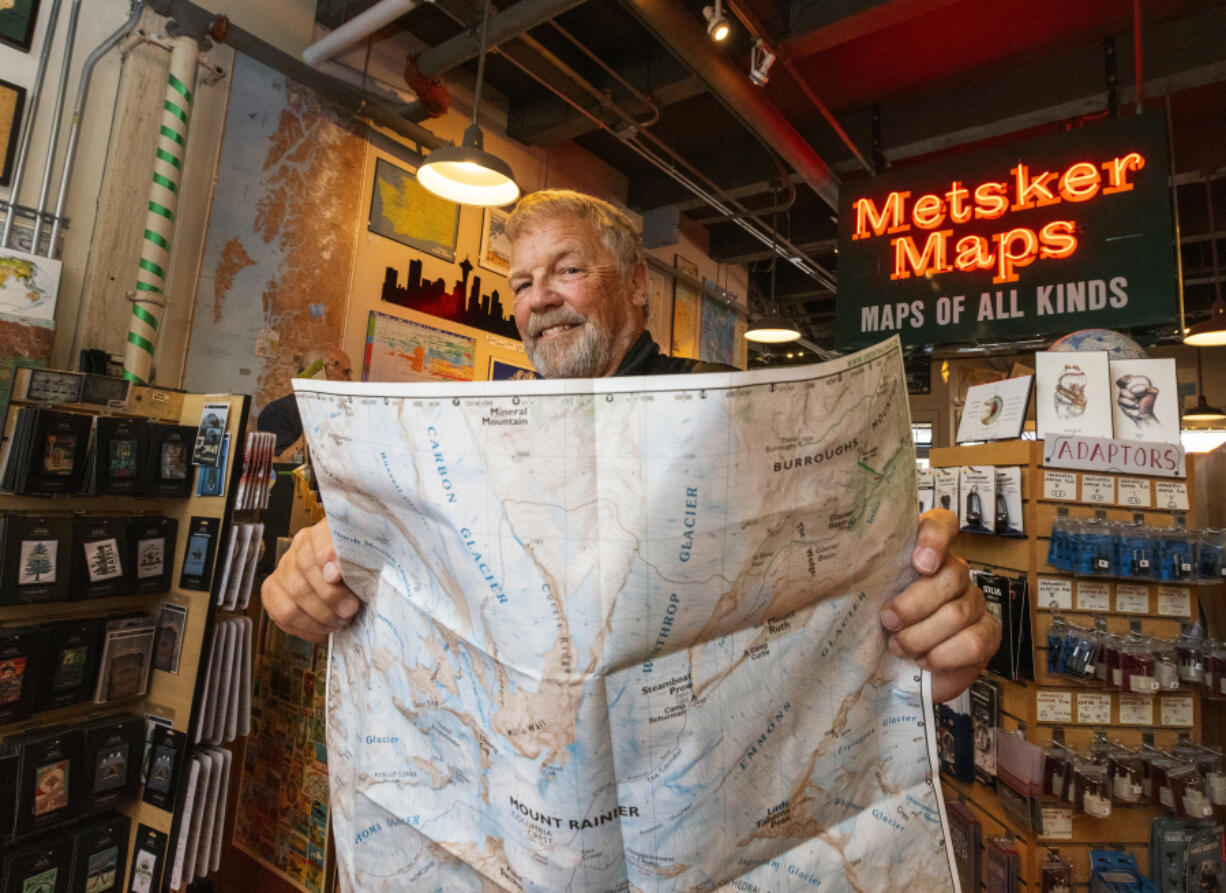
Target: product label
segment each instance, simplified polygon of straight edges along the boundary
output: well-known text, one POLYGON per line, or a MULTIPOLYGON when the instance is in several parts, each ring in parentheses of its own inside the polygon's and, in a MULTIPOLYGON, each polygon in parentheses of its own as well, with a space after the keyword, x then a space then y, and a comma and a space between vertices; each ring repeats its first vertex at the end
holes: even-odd
POLYGON ((1119 696, 1119 724, 1124 725, 1139 725, 1146 726, 1153 725, 1153 695, 1122 693, 1119 696))
POLYGON ((1037 720, 1040 722, 1067 723, 1072 721, 1072 693, 1068 692, 1039 689, 1036 693, 1036 706, 1037 720))
POLYGON ((1106 693, 1077 692, 1077 723, 1104 725, 1110 724, 1111 718, 1111 695, 1106 693))
POLYGON ((1155 481, 1156 503, 1159 508, 1185 511, 1189 509, 1188 495, 1186 483, 1181 481, 1155 481))
POLYGON ((1192 697, 1161 697, 1160 702, 1160 722, 1162 726, 1185 727, 1192 727, 1194 723, 1194 706, 1192 697))
POLYGON ((1070 580, 1059 578, 1044 578, 1040 577, 1038 581, 1038 599, 1037 606, 1041 608, 1072 610, 1072 584, 1070 580))
POLYGON ((1118 478, 1118 504, 1134 508, 1150 508, 1152 504, 1151 489, 1149 480, 1138 478, 1118 478))
POLYGON ((1119 583, 1116 588, 1115 610, 1121 613, 1144 614, 1149 612, 1149 594, 1148 587, 1143 585, 1127 584, 1119 583))
POLYGON ((1108 583, 1077 580, 1077 609, 1081 611, 1102 612, 1110 610, 1110 588, 1108 583))
POLYGON ((1077 482, 1075 473, 1067 472, 1057 472, 1048 470, 1044 472, 1044 498, 1049 500, 1070 501, 1076 501, 1077 495, 1077 482))
POLYGON ((1073 835, 1072 810, 1068 808, 1041 806, 1042 837, 1046 839, 1059 840, 1071 840, 1073 835))
POLYGON ((1081 502, 1107 504, 1114 504, 1116 497, 1116 480, 1114 476, 1108 475, 1098 475, 1084 474, 1081 479, 1081 502))
POLYGON ((1190 604, 1190 590, 1182 587, 1159 587, 1157 594, 1158 614, 1164 616, 1190 617, 1191 613, 1190 604))

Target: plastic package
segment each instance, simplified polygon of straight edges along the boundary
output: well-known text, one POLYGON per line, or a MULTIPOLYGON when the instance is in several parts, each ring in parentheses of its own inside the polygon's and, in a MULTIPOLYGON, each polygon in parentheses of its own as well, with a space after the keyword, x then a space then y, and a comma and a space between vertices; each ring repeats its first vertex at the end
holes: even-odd
POLYGON ((1107 634, 1104 638, 1101 648, 1106 654, 1106 676, 1105 687, 1119 690, 1123 684, 1122 653, 1123 645, 1122 637, 1117 634, 1107 634))
POLYGON ((1079 575, 1110 576, 1116 574, 1111 528, 1105 520, 1093 519, 1080 523, 1078 533, 1074 571, 1079 575))
POLYGON ((1206 818, 1212 816, 1212 806, 1205 791, 1205 778, 1193 764, 1182 764, 1171 769, 1167 774, 1165 790, 1170 791, 1170 802, 1165 804, 1172 808, 1177 816, 1184 816, 1194 818, 1206 818))
POLYGON ((1088 760, 1077 760, 1074 764, 1074 805, 1077 810, 1093 818, 1108 818, 1112 810, 1109 781, 1106 767, 1088 760))
POLYGON ((1073 866, 1060 858, 1058 852, 1052 850, 1041 867, 1041 893, 1071 893, 1073 881, 1073 866))
POLYGON ((1045 751, 1043 775, 1043 793, 1063 799, 1067 784, 1071 784, 1071 772, 1072 768, 1071 759, 1067 751, 1060 747, 1053 746, 1045 751))
POLYGON ((1094 680, 1097 656, 1099 649, 1097 631, 1070 625, 1068 633, 1064 637, 1061 652, 1061 672, 1065 675, 1077 680, 1086 681, 1094 680))
POLYGON ((1180 636, 1177 645, 1179 678, 1184 682, 1197 685, 1201 684, 1204 663, 1203 640, 1185 633, 1180 636))
POLYGON ((1174 642, 1160 639, 1150 639, 1151 652, 1154 659, 1154 669, 1156 686, 1158 691, 1172 691, 1180 688, 1180 682, 1177 651, 1174 642))
POLYGON ((1162 533, 1157 543, 1157 571, 1154 577, 1159 580, 1176 582, 1185 581, 1193 576, 1193 544, 1189 537, 1191 532, 1178 528, 1172 528, 1162 533))
POLYGON ((1125 803, 1139 803, 1143 795, 1142 780, 1142 762, 1139 754, 1124 748, 1117 748, 1108 756, 1108 770, 1110 775, 1112 796, 1115 800, 1125 803))
POLYGON ((1223 560, 1226 555, 1226 529, 1206 529, 1198 532, 1196 538, 1196 559, 1197 579, 1206 582, 1221 582, 1226 579, 1226 565, 1223 560))
POLYGON ((1204 685, 1203 689, 1209 698, 1216 700, 1226 700, 1226 643, 1213 641, 1206 643, 1205 664, 1203 676, 1204 685))
POLYGON ((1148 578, 1152 573, 1154 541, 1148 528, 1139 522, 1131 524, 1120 524, 1115 527, 1114 537, 1117 569, 1121 576, 1148 578))
POLYGON ((1145 694, 1152 694, 1158 690, 1158 684, 1155 674, 1155 658, 1147 639, 1135 634, 1121 648, 1120 657, 1122 669, 1122 691, 1145 694))

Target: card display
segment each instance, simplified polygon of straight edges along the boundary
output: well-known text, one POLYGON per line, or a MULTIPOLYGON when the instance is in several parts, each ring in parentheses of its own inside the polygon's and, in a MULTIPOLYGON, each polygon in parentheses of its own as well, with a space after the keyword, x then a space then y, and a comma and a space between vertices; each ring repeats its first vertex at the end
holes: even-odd
POLYGON ((47 630, 36 627, 0 629, 0 725, 27 717, 35 710, 39 693, 47 668, 47 630))
POLYGON ((15 793, 18 788, 20 757, 18 752, 0 745, 0 792, 5 792, 0 798, 0 843, 8 839, 13 833, 16 803, 15 793))
POLYGON ((221 462, 221 449, 229 411, 229 402, 212 402, 204 404, 192 455, 192 463, 196 465, 215 466, 221 462))
POLYGON ((16 745, 21 755, 16 831, 18 835, 27 834, 59 822, 76 810, 76 774, 80 768, 81 733, 76 729, 52 729, 32 732, 19 738, 16 745))
POLYGON ((101 495, 132 495, 138 492, 141 480, 145 473, 146 451, 148 443, 148 421, 141 419, 125 419, 101 417, 95 421, 92 444, 82 489, 87 493, 101 495))
POLYGON ((209 592, 210 588, 216 548, 220 527, 220 519, 207 517, 193 516, 190 521, 182 563, 179 584, 180 588, 209 592))
POLYGON ((1090 352, 1036 352, 1036 430, 1040 439, 1052 434, 1077 435, 1112 438, 1112 407, 1114 400, 1111 392, 1108 354, 1104 351, 1090 352))
POLYGON ((114 812, 80 826, 73 833, 73 850, 70 893, 120 893, 123 889, 131 821, 125 816, 114 812))
POLYGON ((977 782, 993 788, 996 782, 996 737, 999 719, 1000 686, 995 681, 981 677, 972 684, 970 691, 972 730, 974 750, 974 774, 977 782))
POLYGON ((50 834, 33 841, 4 850, 0 858, 0 893, 68 893, 68 884, 71 867, 72 841, 66 836, 59 834, 50 834))
POLYGON ((92 421, 92 416, 40 408, 24 407, 18 410, 0 488, 23 494, 75 493, 79 490, 85 467, 85 457, 92 421))
POLYGON ((150 764, 143 796, 145 802, 165 810, 172 810, 178 789, 178 783, 186 753, 186 735, 169 727, 158 725, 153 729, 150 764))
POLYGON ((1022 472, 1020 467, 996 467, 995 519, 995 531, 997 535, 1010 536, 1024 536, 1024 524, 1022 490, 1022 472))
POLYGON ((139 487, 140 493, 147 496, 184 497, 190 494, 191 477, 190 472, 190 457, 191 447, 196 437, 196 428, 192 426, 172 425, 150 422, 147 426, 147 444, 145 452, 145 472, 139 487))
POLYGON ((128 518, 120 516, 83 515, 74 519, 73 598, 92 598, 126 594, 130 591, 128 568, 129 561, 127 535, 128 518))
POLYGON ((979 442, 1015 438, 1020 437, 1025 420, 1034 376, 1027 375, 968 387, 956 438, 956 443, 979 442))
POLYGON ((72 520, 69 515, 31 515, 9 514, 0 517, 0 604, 29 604, 64 600, 68 597, 71 560, 72 520))
POLYGON ((161 606, 157 627, 154 651, 153 665, 155 669, 174 674, 178 674, 184 632, 188 610, 187 606, 168 602, 161 606))
POLYGON ((127 888, 130 893, 155 893, 162 889, 162 875, 165 861, 167 842, 166 834, 142 824, 138 826, 133 847, 131 874, 127 888))
POLYGON ((959 516, 958 467, 939 467, 933 469, 934 507, 948 510, 959 516))
POLYGON ((151 615, 141 614, 108 621, 104 632, 99 674, 94 699, 97 703, 143 695, 147 689, 155 632, 154 620, 151 615))
POLYGON ((178 529, 178 520, 162 516, 139 516, 131 519, 128 526, 127 536, 130 550, 129 565, 131 569, 130 586, 133 593, 164 592, 170 588, 172 575, 174 552, 178 529))
POLYGON ((243 455, 243 465, 236 498, 236 508, 242 510, 267 508, 272 478, 272 466, 275 453, 276 434, 268 432, 250 432, 247 437, 246 448, 243 455))
POLYGON ((97 720, 82 727, 82 749, 81 802, 92 810, 112 807, 133 799, 137 793, 140 781, 140 763, 143 749, 144 721, 138 717, 128 713, 97 720))
POLYGON ((963 532, 984 533, 995 533, 996 519, 996 469, 992 466, 964 466, 959 469, 959 487, 960 527, 963 532))
POLYGON ((64 706, 89 700, 93 691, 97 673, 100 641, 103 623, 100 617, 52 624, 49 628, 48 644, 50 655, 48 682, 40 699, 40 709, 64 706))

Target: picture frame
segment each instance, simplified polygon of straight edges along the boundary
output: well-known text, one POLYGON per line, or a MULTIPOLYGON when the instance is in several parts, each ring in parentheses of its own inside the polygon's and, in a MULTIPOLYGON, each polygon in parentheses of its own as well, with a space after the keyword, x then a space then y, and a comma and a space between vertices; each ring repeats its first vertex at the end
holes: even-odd
POLYGON ((478 265, 484 269, 504 277, 510 276, 510 244, 505 233, 505 225, 510 213, 498 208, 485 208, 483 215, 480 249, 478 265))
POLYGON ((459 205, 431 193, 419 184, 415 174, 397 166, 385 158, 377 158, 371 192, 368 228, 371 232, 450 263, 455 263, 460 213, 459 205))
POLYGON ((15 157, 19 139, 26 94, 25 88, 0 79, 0 154, 0 186, 10 186, 15 157))
POLYGON ((30 50, 38 16, 40 0, 15 0, 9 8, 0 11, 0 41, 25 52, 30 50))

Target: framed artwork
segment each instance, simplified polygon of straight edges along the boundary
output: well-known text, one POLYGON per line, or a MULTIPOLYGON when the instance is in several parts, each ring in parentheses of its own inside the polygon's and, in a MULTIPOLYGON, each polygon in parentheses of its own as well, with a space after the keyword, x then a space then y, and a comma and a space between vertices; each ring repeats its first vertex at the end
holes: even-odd
POLYGON ((647 329, 664 354, 671 352, 673 317, 673 291, 670 283, 662 274, 649 270, 648 284, 647 329))
POLYGON ((510 267, 510 244, 505 232, 505 225, 509 215, 506 211, 496 208, 485 208, 483 216, 483 223, 478 263, 480 267, 505 277, 509 275, 510 267))
POLYGON ((26 53, 30 50, 34 31, 38 16, 39 0, 11 0, 6 6, 0 3, 0 40, 26 53))
POLYGON ((19 136, 26 93, 25 89, 17 85, 4 81, 0 81, 0 150, 3 154, 0 164, 0 186, 9 186, 19 136))
MULTIPOLYGON (((699 288, 677 278, 674 282, 674 298, 671 355, 678 357, 698 359, 698 332, 700 320, 700 308, 701 294, 699 288)), ((697 278, 699 274, 699 265, 679 255, 675 255, 675 267, 692 278, 697 278)))
POLYGON ((459 205, 432 194, 419 184, 414 174, 400 168, 380 157, 376 162, 368 227, 370 231, 449 262, 454 262, 459 222, 459 205))

